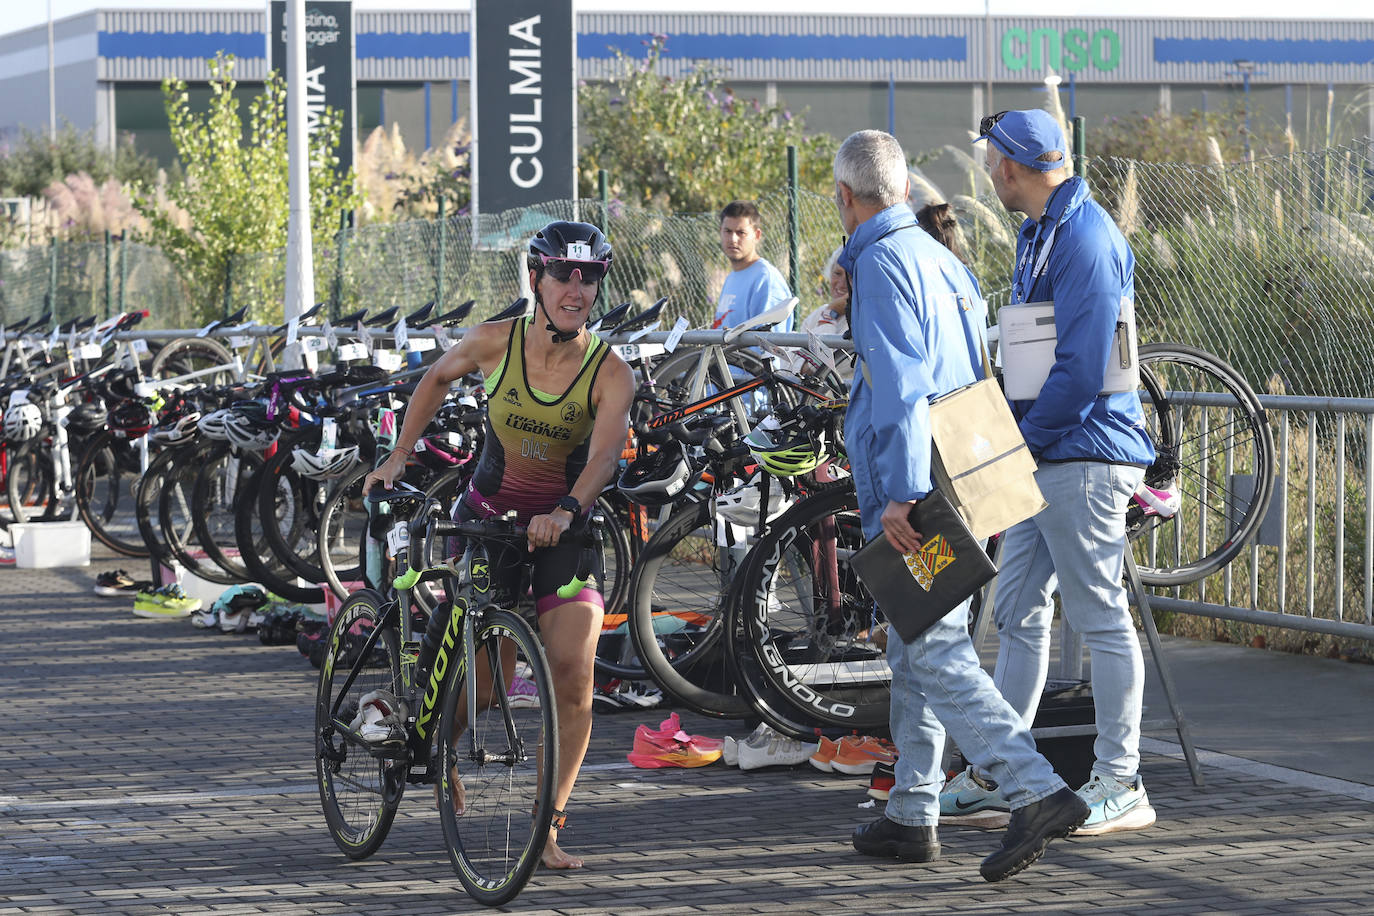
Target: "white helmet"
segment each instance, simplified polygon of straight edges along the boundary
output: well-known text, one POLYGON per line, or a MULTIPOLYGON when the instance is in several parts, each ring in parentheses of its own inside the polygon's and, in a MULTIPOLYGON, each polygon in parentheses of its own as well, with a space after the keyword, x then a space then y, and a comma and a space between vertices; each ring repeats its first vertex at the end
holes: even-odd
POLYGON ((279 430, 276 426, 248 416, 231 409, 224 421, 224 428, 228 441, 232 446, 247 451, 264 451, 272 446, 279 438, 279 430))
POLYGON ((196 435, 201 417, 200 412, 193 411, 170 421, 158 424, 149 433, 150 441, 157 444, 170 445, 179 444, 189 441, 196 435))
POLYGON ((298 474, 313 480, 322 481, 341 476, 353 470, 362 463, 357 445, 323 450, 317 453, 299 445, 293 450, 292 467, 298 474))
POLYGON ((224 441, 229 438, 225 428, 225 422, 230 413, 229 408, 222 408, 203 415, 198 422, 198 430, 210 439, 224 441))
POLYGON ((16 443, 28 441, 38 436, 42 425, 42 413, 37 405, 25 401, 13 404, 5 411, 3 422, 4 439, 16 443))
MULTIPOLYGON (((758 476, 756 475, 748 481, 717 496, 716 501, 717 514, 726 521, 743 526, 753 526, 758 524, 761 496, 758 476)), ((780 486, 774 484, 769 487, 769 506, 767 518, 770 521, 792 506, 792 501, 785 496, 780 486)))

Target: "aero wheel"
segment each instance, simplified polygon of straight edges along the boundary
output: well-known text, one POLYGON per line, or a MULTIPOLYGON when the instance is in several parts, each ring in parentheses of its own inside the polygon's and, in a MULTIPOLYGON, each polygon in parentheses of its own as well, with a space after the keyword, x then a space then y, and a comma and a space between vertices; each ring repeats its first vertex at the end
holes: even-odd
POLYGON ((884 645, 874 641, 880 620, 874 603, 848 561, 864 542, 853 487, 842 487, 807 497, 771 524, 743 570, 736 594, 746 654, 736 646, 736 662, 742 664, 745 685, 760 711, 777 710, 777 727, 795 732, 797 722, 856 729, 882 728, 888 721, 892 677, 884 645))
POLYGON ((638 658, 666 695, 702 714, 723 718, 741 718, 750 714, 750 704, 734 691, 728 676, 722 645, 725 599, 733 573, 748 551, 748 544, 725 545, 708 502, 680 505, 646 542, 634 567, 627 603, 629 631, 638 658))
POLYGON ((405 746, 393 750, 370 747, 346 734, 358 711, 361 700, 372 691, 384 691, 397 698, 405 695, 401 682, 399 642, 393 626, 379 626, 388 607, 376 591, 361 590, 344 602, 331 630, 321 664, 315 716, 315 758, 320 797, 328 829, 336 844, 349 858, 364 859, 380 847, 390 829, 406 783, 405 746), (353 678, 355 663, 362 660, 353 678))
POLYGON ((1233 368, 1207 352, 1177 344, 1154 344, 1140 347, 1141 398, 1147 428, 1156 447, 1157 459, 1146 472, 1145 484, 1155 488, 1176 490, 1180 504, 1172 518, 1148 513, 1134 503, 1127 513, 1127 527, 1142 583, 1155 586, 1175 586, 1194 582, 1216 573, 1240 553, 1257 530, 1266 511, 1274 483, 1274 452, 1271 432, 1256 394, 1233 368))
POLYGON ((445 692, 434 760, 438 773, 440 816, 450 857, 462 884, 474 899, 491 907, 508 902, 520 892, 538 862, 549 831, 558 761, 558 733, 552 688, 543 651, 528 624, 515 613, 494 608, 484 612, 475 627, 476 720, 469 724, 465 664, 453 664, 445 692), (535 691, 513 707, 506 687, 518 672, 532 684, 535 691))
POLYGON ((94 537, 114 551, 130 557, 149 557, 149 552, 138 529, 134 492, 143 470, 144 455, 139 441, 117 437, 107 431, 93 439, 80 459, 74 473, 77 504, 80 516, 91 530, 94 537))

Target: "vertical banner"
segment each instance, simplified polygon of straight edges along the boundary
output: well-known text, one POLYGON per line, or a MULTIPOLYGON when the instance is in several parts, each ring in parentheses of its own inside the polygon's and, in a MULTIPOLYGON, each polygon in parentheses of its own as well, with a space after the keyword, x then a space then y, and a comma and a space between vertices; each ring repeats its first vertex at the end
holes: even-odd
MULTIPOLYGON (((306 0, 306 88, 307 129, 313 134, 326 105, 343 113, 344 119, 338 151, 339 173, 343 174, 352 166, 356 139, 355 66, 353 9, 350 0, 306 0)), ((286 5, 284 0, 270 0, 268 46, 269 68, 286 74, 286 5)))
POLYGON ((472 210, 491 213, 576 197, 576 35, 572 0, 474 0, 471 21, 472 99, 475 159, 472 210))

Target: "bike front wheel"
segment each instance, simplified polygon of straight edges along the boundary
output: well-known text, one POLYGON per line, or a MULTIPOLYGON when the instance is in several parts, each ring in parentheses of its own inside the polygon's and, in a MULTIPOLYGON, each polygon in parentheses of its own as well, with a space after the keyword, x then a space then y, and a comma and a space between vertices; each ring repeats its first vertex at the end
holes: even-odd
POLYGON ((327 827, 337 846, 350 858, 361 859, 372 855, 384 842, 399 806, 407 779, 406 748, 374 749, 349 734, 362 699, 372 691, 384 691, 395 697, 404 697, 399 640, 394 626, 383 624, 389 606, 377 592, 365 589, 355 593, 344 602, 327 637, 328 641, 320 667, 315 718, 315 760, 320 797, 327 827))
POLYGON ((504 904, 520 893, 538 863, 549 832, 558 762, 558 730, 552 685, 544 652, 529 625, 517 613, 493 608, 481 615, 475 627, 474 676, 468 677, 466 660, 453 666, 443 701, 435 758, 440 816, 449 855, 461 883, 474 900, 492 906, 504 904), (477 689, 475 721, 468 723, 467 685, 477 689), (528 682, 515 700, 508 689, 517 674, 528 682))

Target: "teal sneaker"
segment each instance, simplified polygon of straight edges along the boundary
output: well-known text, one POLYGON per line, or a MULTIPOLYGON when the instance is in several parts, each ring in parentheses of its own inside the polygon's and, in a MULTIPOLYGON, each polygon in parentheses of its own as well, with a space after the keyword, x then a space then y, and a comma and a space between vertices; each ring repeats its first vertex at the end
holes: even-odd
POLYGON ((1140 830, 1152 825, 1156 819, 1156 812, 1150 804, 1141 779, 1138 774, 1129 781, 1094 773, 1090 781, 1076 792, 1090 807, 1090 813, 1086 822, 1075 831, 1075 835, 1092 836, 1124 831, 1140 830))
POLYGON ((1010 808, 1006 800, 1001 796, 996 783, 978 775, 971 766, 950 779, 940 793, 941 822, 991 828, 1006 826, 1010 819, 1010 808))

